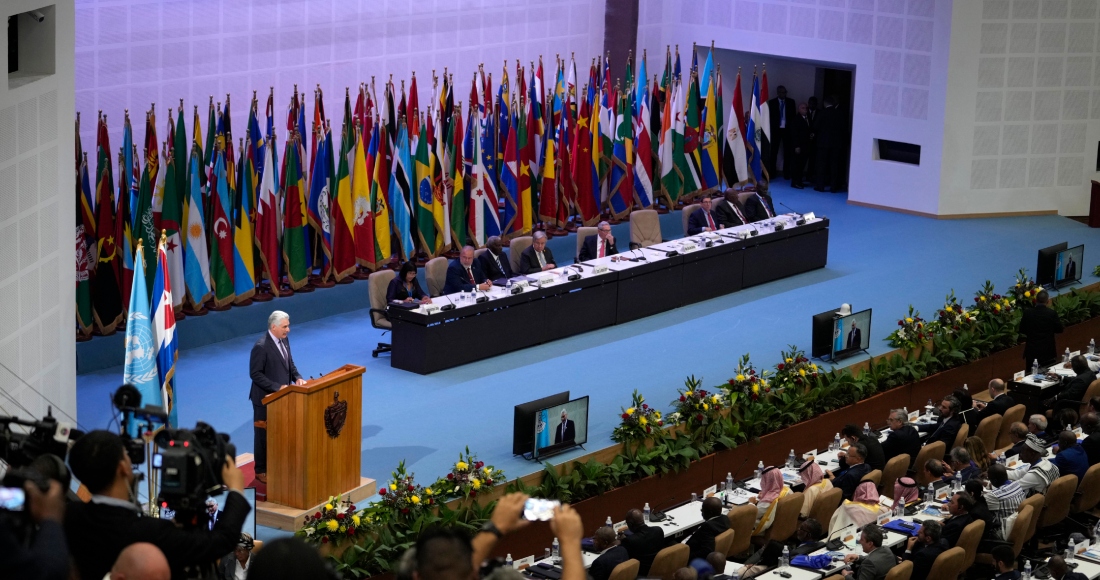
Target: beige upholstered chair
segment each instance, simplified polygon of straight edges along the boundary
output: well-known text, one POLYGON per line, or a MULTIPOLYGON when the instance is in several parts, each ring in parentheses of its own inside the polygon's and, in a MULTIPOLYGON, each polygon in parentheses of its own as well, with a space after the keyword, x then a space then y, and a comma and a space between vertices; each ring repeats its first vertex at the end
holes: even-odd
POLYGON ((936 441, 922 447, 917 456, 915 464, 911 467, 915 474, 914 478, 921 487, 926 486, 937 478, 925 469, 925 465, 929 459, 943 459, 945 451, 945 444, 941 441, 936 441))
POLYGON ((658 578, 662 580, 672 580, 673 574, 680 568, 687 566, 690 553, 690 549, 686 544, 678 543, 663 549, 655 556, 647 577, 652 578, 658 578))
POLYGON ((785 542, 794 535, 797 530, 799 522, 799 516, 804 502, 804 498, 801 492, 790 493, 780 499, 772 525, 764 532, 763 537, 765 541, 774 540, 780 542, 785 542))
MULTIPOLYGON (((1019 555, 1026 540, 1027 532, 1031 522, 1035 519, 1033 506, 1022 504, 1015 521, 1009 533, 1007 540, 1012 546, 1014 552, 1019 555)), ((975 557, 975 562, 984 565, 993 565, 993 560, 990 553, 978 553, 975 557)))
POLYGON ((980 422, 973 435, 981 439, 987 450, 993 450, 1000 432, 1003 419, 1002 415, 996 414, 985 418, 980 422))
POLYGON ((887 573, 884 580, 910 580, 913 569, 912 561, 906 560, 891 568, 887 573))
POLYGON ((612 571, 609 577, 609 580, 634 580, 637 578, 640 567, 640 562, 636 559, 630 559, 617 565, 612 571))
MULTIPOLYGON (((370 274, 368 280, 369 301, 371 306, 370 311, 370 319, 373 327, 385 331, 391 330, 392 326, 388 318, 386 308, 386 294, 389 284, 397 274, 392 269, 383 269, 370 274)), ((388 352, 392 349, 390 343, 379 342, 376 349, 372 350, 372 356, 376 357, 383 352, 388 352)))
POLYGON ((1033 515, 1029 521, 1024 540, 1024 542, 1030 541, 1035 534, 1040 514, 1045 501, 1045 494, 1035 494, 1022 501, 1017 511, 1018 514, 1021 514, 1025 506, 1030 506, 1033 510, 1033 515))
POLYGON ((729 552, 734 540, 735 534, 734 530, 728 529, 715 537, 715 551, 722 553, 725 557, 729 557, 729 552))
POLYGON ((955 545, 964 549, 965 556, 964 560, 963 569, 967 569, 974 564, 976 551, 985 529, 985 522, 981 520, 976 520, 967 525, 961 533, 959 539, 955 545))
POLYGON ((957 434, 956 438, 953 444, 952 449, 956 447, 961 447, 969 435, 969 424, 963 423, 960 427, 957 434))
POLYGON ((963 548, 956 546, 940 554, 936 559, 927 577, 930 580, 956 580, 964 569, 965 555, 963 548))
POLYGON ((1075 496, 1071 504, 1071 512, 1076 514, 1085 511, 1089 511, 1096 507, 1100 502, 1100 464, 1095 464, 1087 470, 1084 478, 1078 486, 1079 494, 1075 496))
POLYGON ((875 484, 876 489, 880 486, 882 475, 882 470, 873 470, 862 477, 860 481, 863 482, 871 482, 875 484))
POLYGON ((512 239, 509 247, 508 254, 510 265, 514 274, 519 275, 520 261, 521 255, 524 250, 532 245, 533 241, 532 236, 523 236, 512 239))
POLYGON ((659 217, 656 210, 637 210, 630 213, 630 224, 631 242, 643 247, 656 244, 662 241, 659 217))
POLYGON ((1078 487, 1078 477, 1072 473, 1057 478, 1049 485, 1045 495, 1043 506, 1039 513, 1036 529, 1042 529, 1057 524, 1069 515, 1072 499, 1078 487))
POLYGON ((816 520, 824 526, 828 526, 833 514, 842 501, 843 491, 839 488, 835 487, 827 491, 820 493, 814 501, 809 513, 808 517, 816 520))
POLYGON ((425 266, 425 276, 427 283, 429 296, 436 297, 442 295, 446 280, 447 269, 450 261, 446 258, 441 256, 432 259, 427 262, 425 266))
POLYGON ((1100 396, 1100 379, 1097 379, 1090 384, 1083 397, 1079 410, 1079 416, 1082 417, 1088 412, 1088 403, 1093 397, 1100 396))
POLYGON ((1019 404, 1010 408, 1004 413, 1000 429, 997 438, 995 449, 1002 449, 1012 444, 1009 432, 1012 424, 1018 422, 1022 422, 1026 409, 1025 405, 1019 404))
POLYGON ((489 250, 488 249, 484 247, 480 248, 475 249, 474 254, 475 259, 479 258, 484 253, 489 250))
POLYGON ((576 262, 580 260, 579 255, 583 247, 585 239, 589 236, 597 235, 598 229, 597 227, 581 226, 583 227, 578 227, 576 234, 576 249, 574 258, 576 262))
POLYGON ((698 203, 694 203, 684 207, 681 211, 682 231, 682 235, 688 235, 688 223, 691 215, 702 206, 698 203))
POLYGON ((880 484, 880 493, 893 499, 894 490, 894 486, 897 479, 904 476, 909 468, 911 459, 908 454, 902 453, 889 460, 886 464, 882 473, 880 484))
POLYGON ((751 542, 752 533, 756 520, 757 510, 756 506, 749 504, 734 507, 730 509, 727 515, 729 521, 730 529, 734 531, 734 535, 733 542, 726 556, 743 554, 749 551, 752 545, 751 542))

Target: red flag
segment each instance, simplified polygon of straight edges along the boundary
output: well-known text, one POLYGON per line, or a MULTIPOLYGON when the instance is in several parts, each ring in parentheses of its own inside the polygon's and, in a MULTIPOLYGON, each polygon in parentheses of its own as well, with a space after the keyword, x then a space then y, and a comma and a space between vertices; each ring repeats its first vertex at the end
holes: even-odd
POLYGON ((577 119, 575 137, 573 141, 572 177, 574 184, 574 201, 585 225, 594 225, 599 216, 599 209, 595 204, 594 192, 598 184, 594 182, 593 155, 591 150, 593 142, 590 125, 592 115, 588 100, 584 99, 577 119))

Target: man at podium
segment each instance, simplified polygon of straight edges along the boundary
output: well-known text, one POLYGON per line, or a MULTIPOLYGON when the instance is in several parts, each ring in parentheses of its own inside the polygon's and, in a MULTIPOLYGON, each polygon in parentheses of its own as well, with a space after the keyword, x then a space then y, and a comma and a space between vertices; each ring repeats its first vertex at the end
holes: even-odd
POLYGON ((254 417, 254 447, 256 479, 266 484, 267 452, 266 407, 261 403, 264 397, 291 384, 302 385, 306 382, 301 376, 295 365, 291 354, 288 340, 289 328, 289 314, 276 310, 268 317, 268 330, 252 347, 250 358, 250 375, 252 382, 249 397, 253 405, 254 417))

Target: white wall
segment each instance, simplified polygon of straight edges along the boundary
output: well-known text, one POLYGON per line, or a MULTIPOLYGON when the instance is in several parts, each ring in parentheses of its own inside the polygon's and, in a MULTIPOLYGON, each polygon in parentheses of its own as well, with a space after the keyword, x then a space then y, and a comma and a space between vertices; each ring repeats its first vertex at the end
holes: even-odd
POLYGON ((952 0, 821 0, 816 7, 782 0, 710 0, 690 2, 667 0, 640 0, 638 51, 648 49, 650 55, 663 54, 666 44, 709 45, 713 38, 716 47, 799 59, 838 63, 854 68, 855 87, 849 200, 932 214, 939 212, 944 113, 947 85, 948 43, 951 28, 952 0), (923 148, 920 167, 873 159, 872 144, 876 137, 917 144, 923 148))
POLYGON ((941 208, 942 213, 977 213, 1057 210, 1061 215, 1085 215, 1089 210, 1089 180, 1100 178, 1096 170, 1097 143, 1100 138, 1100 72, 1096 46, 1099 3, 1095 0, 976 0, 956 2, 953 10, 947 111, 945 116, 941 208))
MULTIPOLYGON (((199 105, 204 124, 209 95, 222 102, 230 92, 237 124, 245 123, 253 89, 264 107, 268 87, 275 86, 276 113, 283 116, 295 83, 309 94, 307 119, 312 112, 312 90, 319 82, 326 94, 326 112, 338 126, 345 86, 354 88, 375 76, 379 96, 385 79, 392 73, 396 85, 416 71, 422 111, 431 99, 431 69, 441 74, 445 67, 455 76, 458 100, 467 101, 471 77, 481 62, 498 83, 505 58, 513 79, 516 58, 526 67, 542 55, 546 79, 552 79, 556 53, 566 57, 575 50, 579 69, 602 51, 605 0, 325 0, 76 0, 76 109, 92 122, 98 109, 108 114, 112 147, 121 143, 123 110, 129 108, 137 142, 142 141, 144 113, 156 101, 159 139, 165 139, 167 121, 164 112, 184 99, 189 132, 192 106, 199 105)), ((81 127, 86 139, 91 138, 94 122, 81 127)))
POLYGON ((7 77, 7 26, 0 27, 0 46, 4 47, 3 74, 0 79, 0 306, 0 389, 18 402, 0 395, 0 414, 15 414, 27 419, 43 417, 49 404, 53 406, 55 418, 72 421, 76 414, 75 371, 75 301, 74 226, 75 218, 73 62, 74 17, 73 0, 6 0, 0 4, 0 22, 6 22, 8 16, 55 4, 56 74, 10 89, 7 77))

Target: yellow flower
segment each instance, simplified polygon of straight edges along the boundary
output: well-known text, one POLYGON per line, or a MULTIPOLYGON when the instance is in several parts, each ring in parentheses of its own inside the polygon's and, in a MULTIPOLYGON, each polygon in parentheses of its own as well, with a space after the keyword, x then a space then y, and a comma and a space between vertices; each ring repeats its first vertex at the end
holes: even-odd
POLYGON ((426 495, 430 495, 429 496, 434 494, 434 492, 431 487, 426 487, 425 490, 426 495))
POLYGON ((736 380, 739 381, 743 381, 745 380, 745 376, 743 374, 739 374, 736 376, 736 380))
POLYGON ((910 317, 908 317, 904 320, 908 323, 911 324, 914 322, 914 319, 910 317))
POLYGON ((469 481, 471 481, 471 485, 475 490, 480 489, 481 485, 481 484, 480 480, 476 478, 473 478, 469 481))
POLYGON ((414 505, 418 505, 421 501, 419 496, 415 495, 411 496, 410 500, 414 505))
POLYGON ((335 520, 329 520, 326 524, 327 529, 330 531, 336 531, 339 527, 339 523, 335 520))
POLYGON ((629 408, 625 411, 626 414, 631 415, 635 412, 635 408, 633 407, 629 408))
POLYGON ((979 296, 979 300, 980 302, 984 302, 985 301, 985 297, 983 296, 979 296))
POLYGON ((493 469, 489 466, 485 466, 484 468, 483 466, 483 472, 486 474, 491 474, 492 470, 493 469))
POLYGON ((945 309, 946 312, 951 313, 953 312, 953 308, 951 306, 947 306, 945 309))
POLYGON ((760 390, 760 388, 758 384, 753 384, 752 388, 752 392, 755 394, 758 394, 760 390))
POLYGON ((1030 291, 1025 291, 1024 293, 1024 297, 1030 298, 1031 295, 1030 291))
POLYGON ((812 370, 817 371, 818 369, 818 367, 813 363, 812 362, 810 366, 812 370))
POLYGON ((359 515, 354 515, 351 517, 353 524, 357 527, 361 525, 361 519, 359 515))
POLYGON ((334 509, 332 504, 330 503, 328 503, 324 506, 325 510, 330 511, 334 509))
POLYGON ((713 395, 712 398, 712 402, 716 404, 719 402, 719 399, 717 395, 713 395))
POLYGON ((806 376, 806 372, 804 368, 803 369, 799 369, 799 375, 803 377, 804 377, 806 376))
POLYGON ((693 391, 688 390, 685 394, 686 397, 690 397, 693 395, 693 391))
POLYGON ((999 305, 995 305, 994 307, 994 311, 996 312, 1000 312, 1000 307, 999 305))
POLYGON ((792 358, 787 358, 786 357, 785 362, 789 364, 794 362, 792 358))
POLYGON ((639 418, 639 423, 642 427, 643 426, 647 425, 648 422, 646 418, 644 416, 639 418))
POLYGON ((391 491, 395 491, 397 490, 397 486, 395 483, 391 483, 390 486, 389 485, 391 491))
POLYGON ((654 411, 654 416, 656 419, 660 419, 661 417, 661 413, 658 411, 654 411))
POLYGON ((463 462, 464 461, 460 461, 456 463, 456 469, 461 470, 466 470, 468 467, 467 463, 463 462))
POLYGON ((338 531, 341 533, 345 533, 347 530, 346 526, 342 525, 340 525, 338 531))
POLYGON ((709 410, 709 406, 705 403, 704 404, 703 402, 702 407, 704 411, 709 410))

